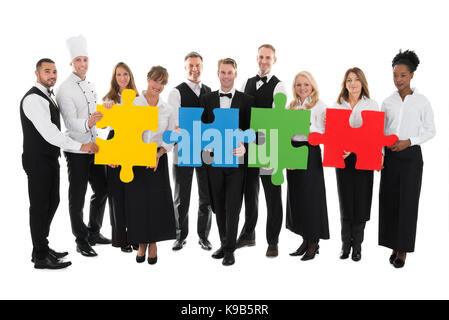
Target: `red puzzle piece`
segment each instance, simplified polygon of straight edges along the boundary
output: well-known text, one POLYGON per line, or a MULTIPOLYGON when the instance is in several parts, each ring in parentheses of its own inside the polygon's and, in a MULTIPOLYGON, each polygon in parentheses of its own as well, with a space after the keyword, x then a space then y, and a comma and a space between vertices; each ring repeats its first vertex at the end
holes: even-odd
POLYGON ((381 170, 382 164, 382 146, 392 146, 399 138, 395 135, 384 136, 384 125, 385 113, 378 111, 362 111, 363 125, 357 129, 350 126, 349 120, 352 110, 332 109, 326 109, 326 125, 324 134, 316 133, 310 133, 308 142, 312 145, 324 144, 323 166, 327 167, 344 168, 345 164, 343 157, 344 151, 355 153, 357 156, 356 169, 365 170, 381 170))

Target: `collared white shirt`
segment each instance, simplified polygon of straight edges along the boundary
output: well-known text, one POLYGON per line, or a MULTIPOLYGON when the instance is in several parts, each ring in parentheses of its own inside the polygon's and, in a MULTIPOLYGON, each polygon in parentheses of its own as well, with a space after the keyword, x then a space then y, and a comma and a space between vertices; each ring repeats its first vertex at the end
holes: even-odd
MULTIPOLYGON (((181 107, 181 96, 180 92, 177 88, 173 88, 170 92, 168 98, 168 104, 175 108, 176 126, 179 126, 179 107, 181 107)), ((194 93, 199 97, 201 93, 202 83, 194 83, 189 80, 184 81, 194 93)))
MULTIPOLYGON (((282 93, 286 95, 287 97, 287 91, 283 82, 281 80, 275 87, 273 93, 273 97, 278 93, 282 93)), ((260 89, 264 83, 262 80, 260 80, 256 82, 256 90, 260 89)), ((247 84, 248 78, 243 84, 241 88, 241 91, 244 92, 247 84)), ((267 83, 269 83, 269 82, 273 76, 274 75, 270 73, 266 75, 267 77, 267 83)), ((273 103, 272 107, 274 108, 275 107, 274 102, 273 103)))
MULTIPOLYGON (((176 129, 176 123, 174 107, 169 104, 165 102, 159 97, 159 100, 157 106, 155 106, 159 108, 158 119, 158 130, 155 132, 148 130, 144 131, 143 136, 143 143, 149 143, 156 142, 158 147, 164 147, 167 151, 167 152, 172 150, 174 144, 167 144, 162 140, 163 134, 166 130, 173 131, 176 129)), ((136 106, 150 106, 145 96, 146 91, 143 91, 139 97, 136 97, 133 104, 136 106)))
MULTIPOLYGON (((61 85, 58 90, 56 98, 66 127, 68 136, 81 143, 95 142, 97 135, 95 125, 90 130, 87 124, 91 114, 96 112, 97 104, 97 96, 94 85, 87 80, 88 79, 82 80, 76 75, 73 72, 61 85)), ((68 149, 63 150, 75 153, 85 153, 78 150, 68 149)))
POLYGON ((232 100, 234 98, 236 90, 234 86, 229 92, 225 92, 220 89, 219 89, 218 93, 226 94, 232 94, 232 96, 231 98, 225 97, 227 96, 219 97, 220 104, 220 108, 231 108, 232 100))
MULTIPOLYGON (((49 143, 60 148, 79 150, 81 147, 81 143, 74 141, 59 130, 55 124, 51 122, 51 115, 48 101, 42 97, 36 94, 31 94, 26 97, 23 102, 23 110, 25 115, 32 123, 41 136, 49 143)), ((54 101, 49 94, 47 88, 37 82, 34 86, 40 90, 54 102, 54 101)))
MULTIPOLYGON (((310 133, 315 132, 324 133, 325 127, 326 105, 319 99, 316 104, 310 109, 311 113, 310 123, 310 133)), ((306 107, 307 104, 311 103, 311 98, 306 98, 303 103, 299 106, 292 108, 295 109, 304 110, 308 110, 306 107)), ((308 137, 299 134, 292 136, 292 140, 300 142, 304 141, 308 141, 308 137)), ((286 109, 290 109, 287 104, 286 109)))
POLYGON ((429 101, 424 95, 418 93, 416 89, 412 89, 413 94, 406 96, 403 102, 402 99, 397 91, 383 101, 381 110, 385 112, 385 135, 389 135, 394 134, 398 136, 399 140, 405 140, 410 139, 412 145, 419 145, 429 140, 434 137, 436 133, 433 110, 429 101))
POLYGON ((363 121, 361 113, 363 111, 380 111, 378 103, 374 100, 366 97, 362 97, 358 102, 354 108, 352 109, 350 104, 346 101, 342 99, 342 101, 334 103, 333 108, 340 109, 352 110, 352 112, 349 120, 350 124, 353 128, 357 128, 363 126, 363 121))

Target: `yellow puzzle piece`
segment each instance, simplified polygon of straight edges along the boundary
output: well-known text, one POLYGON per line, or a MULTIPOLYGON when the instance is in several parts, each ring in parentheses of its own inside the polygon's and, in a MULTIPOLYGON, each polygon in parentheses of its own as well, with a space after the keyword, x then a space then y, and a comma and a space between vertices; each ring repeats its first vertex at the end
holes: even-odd
POLYGON ((102 105, 97 105, 97 110, 103 114, 103 118, 96 124, 98 128, 103 128, 109 126, 114 129, 114 136, 111 140, 95 139, 99 147, 99 151, 95 156, 95 164, 110 165, 121 165, 120 177, 121 181, 127 183, 132 181, 134 177, 132 166, 156 166, 157 143, 144 143, 142 139, 143 132, 147 130, 157 131, 158 127, 158 107, 134 106, 133 104, 136 94, 134 90, 127 89, 122 92, 123 105, 117 105, 108 110, 102 105))

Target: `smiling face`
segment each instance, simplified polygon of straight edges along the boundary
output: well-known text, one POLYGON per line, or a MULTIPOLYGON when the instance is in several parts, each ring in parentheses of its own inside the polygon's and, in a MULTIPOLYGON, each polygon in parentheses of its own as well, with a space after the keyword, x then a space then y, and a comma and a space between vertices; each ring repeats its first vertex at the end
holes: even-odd
POLYGON ((75 58, 72 60, 71 65, 75 74, 82 79, 84 79, 86 76, 88 70, 89 64, 89 58, 86 56, 79 56, 75 58))
POLYGON ((166 84, 166 83, 163 82, 163 80, 158 80, 156 81, 150 78, 148 81, 147 94, 154 97, 155 96, 157 96, 158 97, 163 90, 166 84))
POLYGON ((197 83, 201 82, 200 81, 201 74, 203 69, 203 65, 202 61, 200 57, 190 57, 192 58, 188 58, 185 62, 185 69, 187 73, 187 79, 192 82, 197 83))
POLYGON ((313 87, 310 81, 305 77, 300 75, 296 78, 295 83, 295 92, 300 98, 302 103, 303 102, 311 95, 311 94, 313 90, 313 87))
POLYGON ((127 89, 130 81, 130 76, 128 72, 123 68, 121 67, 117 67, 115 74, 115 79, 120 89, 120 93, 121 92, 125 89, 127 89))
POLYGON ((35 72, 37 79, 38 82, 48 89, 49 89, 54 86, 57 80, 57 72, 56 67, 54 63, 44 62, 35 72))
POLYGON ((222 63, 219 68, 218 72, 218 76, 220 81, 222 91, 227 92, 231 90, 234 86, 234 81, 237 76, 237 70, 235 69, 234 68, 232 64, 226 64, 222 63))
POLYGON ((351 96, 360 97, 362 90, 362 83, 356 73, 350 72, 346 80, 345 84, 346 88, 351 96))
POLYGON ((408 90, 410 87, 410 83, 415 73, 411 73, 409 67, 405 65, 401 64, 394 66, 393 72, 394 82, 394 83, 398 91, 408 90))
POLYGON ((257 60, 259 67, 259 71, 262 76, 270 73, 271 71, 272 65, 276 63, 277 59, 273 50, 269 48, 265 47, 261 47, 258 53, 257 60))

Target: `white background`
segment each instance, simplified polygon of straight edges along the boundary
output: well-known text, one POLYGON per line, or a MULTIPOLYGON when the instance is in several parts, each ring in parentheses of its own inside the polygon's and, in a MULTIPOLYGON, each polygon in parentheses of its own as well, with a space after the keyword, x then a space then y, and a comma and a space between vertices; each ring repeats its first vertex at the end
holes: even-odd
MULTIPOLYGON (((3 5, 0 27, 2 40, 2 67, 1 86, 3 93, 1 134, 3 147, 2 156, 0 247, 0 298, 46 298, 205 299, 301 299, 364 298, 385 299, 408 298, 449 298, 448 284, 448 161, 447 134, 448 108, 447 91, 448 51, 445 1, 263 1, 107 1, 10 1, 3 5), (183 58, 188 51, 196 50, 204 56, 203 82, 217 90, 216 63, 219 58, 234 57, 238 63, 237 89, 248 78, 257 72, 256 56, 258 45, 271 42, 277 49, 278 62, 273 72, 291 88, 294 75, 301 70, 308 70, 315 76, 320 87, 322 100, 330 105, 336 100, 345 70, 356 65, 366 73, 372 97, 380 103, 395 90, 392 79, 391 60, 400 48, 416 50, 421 62, 412 84, 432 102, 438 135, 423 146, 424 174, 415 253, 409 255, 404 270, 395 270, 388 262, 390 250, 377 246, 379 173, 375 174, 372 220, 367 224, 362 261, 358 263, 338 260, 341 245, 338 202, 334 169, 325 169, 331 240, 321 242, 320 254, 314 261, 304 262, 287 255, 299 246, 301 239, 284 228, 280 237, 280 256, 274 260, 266 258, 265 224, 266 220, 265 201, 261 187, 260 208, 256 247, 237 250, 235 266, 225 268, 197 245, 196 226, 197 197, 195 183, 192 191, 190 233, 186 247, 181 252, 171 252, 172 240, 158 245, 159 262, 154 266, 135 264, 135 254, 125 254, 108 246, 96 247, 99 258, 84 258, 75 252, 74 238, 71 233, 67 199, 68 186, 65 159, 61 158, 61 202, 52 226, 50 242, 53 249, 69 251, 73 266, 66 270, 54 272, 34 270, 29 258, 32 249, 28 221, 28 200, 26 176, 21 166, 22 137, 19 113, 19 100, 35 82, 34 69, 38 58, 49 57, 56 61, 59 73, 57 87, 71 72, 65 39, 82 33, 88 40, 90 63, 89 79, 95 84, 100 98, 107 92, 113 66, 119 61, 127 62, 134 72, 139 90, 146 87, 146 74, 151 66, 161 64, 169 70, 170 78, 162 97, 184 79, 183 58)), ((214 219, 210 240, 218 248, 218 234, 214 219)), ((106 211, 103 232, 110 237, 109 217, 106 211)))

